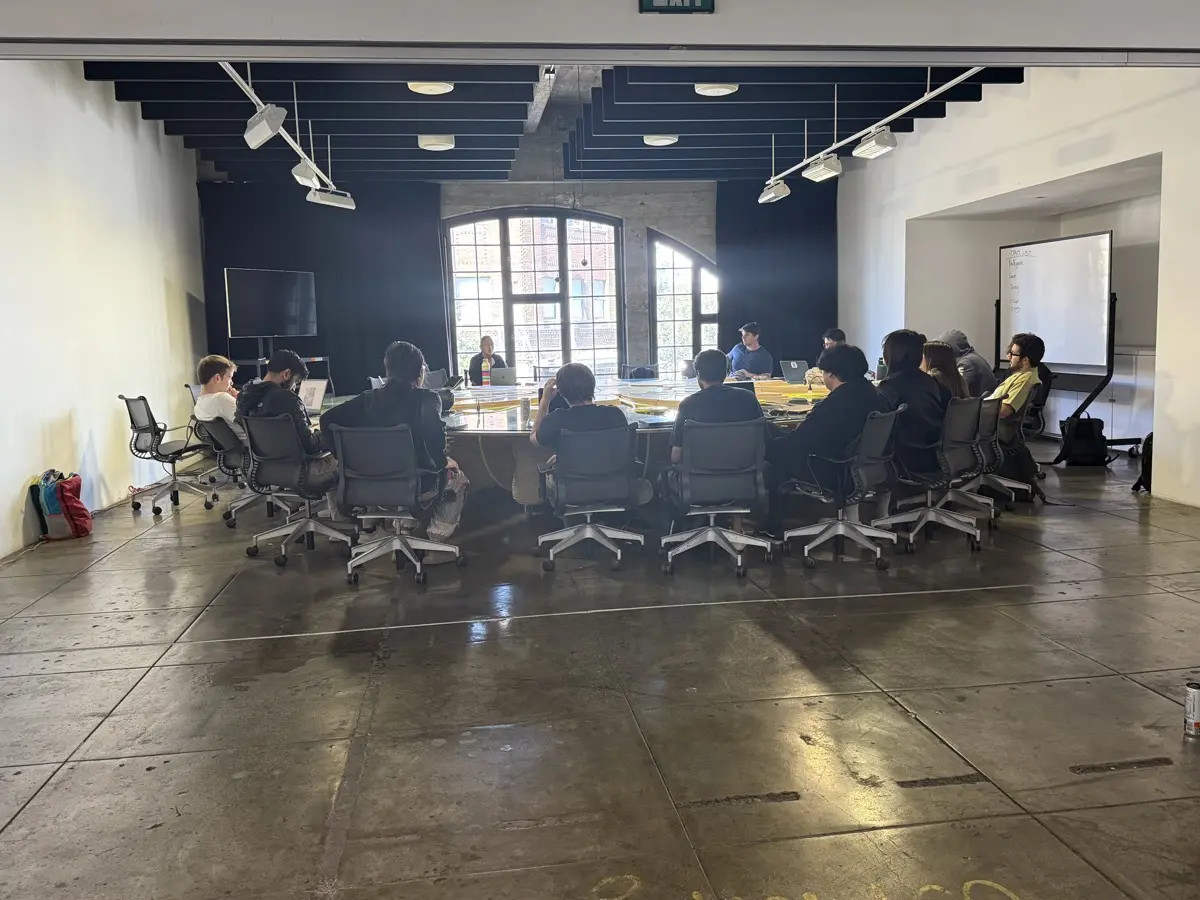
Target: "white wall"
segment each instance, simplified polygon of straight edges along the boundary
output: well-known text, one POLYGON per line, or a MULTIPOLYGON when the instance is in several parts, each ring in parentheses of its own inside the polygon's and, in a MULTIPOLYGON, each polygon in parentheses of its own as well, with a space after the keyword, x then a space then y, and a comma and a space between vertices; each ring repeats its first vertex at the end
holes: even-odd
POLYGON ((6 426, 0 430, 0 556, 30 540, 26 490, 31 478, 52 467, 83 475, 86 502, 95 509, 125 496, 128 486, 147 484, 163 475, 157 464, 135 463, 128 451, 129 423, 118 393, 147 395, 158 417, 181 425, 189 412, 183 385, 191 380, 197 345, 203 343, 202 275, 194 158, 177 139, 162 138, 160 124, 141 121, 137 105, 115 103, 112 84, 85 83, 78 63, 0 61, 0 172, 4 172, 4 201, 0 208, 0 354, 8 378, 4 407, 6 426))
POLYGON ((953 105, 944 120, 920 120, 916 134, 902 136, 899 151, 847 174, 839 189, 840 324, 870 346, 905 319, 905 250, 907 221, 1015 190, 1158 153, 1162 154, 1156 373, 1155 383, 1156 495, 1200 506, 1200 457, 1185 451, 1200 442, 1200 410, 1192 400, 1195 348, 1200 342, 1200 305, 1195 302, 1196 247, 1200 247, 1200 171, 1194 164, 1195 116, 1200 107, 1200 73, 1187 69, 1030 69, 1024 85, 988 87, 982 103, 953 105))
POLYGON ((908 221, 906 232, 905 297, 904 325, 933 337, 951 328, 962 330, 981 354, 994 364, 995 302, 999 289, 999 246, 1058 237, 1058 223, 1050 219, 1015 220, 1007 219, 917 219, 908 221))
POLYGON ((1154 347, 1156 339, 1158 296, 1159 242, 1161 198, 1156 194, 1065 214, 1058 218, 1059 234, 1064 237, 1110 230, 1114 232, 1112 260, 1113 290, 1118 298, 1115 341, 1118 347, 1139 348, 1154 347))
MULTIPOLYGON (((5 36, 40 39, 119 39, 263 42, 367 42, 541 45, 655 45, 664 47, 756 45, 760 46, 853 47, 1136 48, 1200 48, 1200 5, 1191 0, 1142 0, 1133 16, 1126 0, 1007 0, 1003 3, 955 0, 861 0, 840 6, 820 0, 717 0, 713 15, 639 15, 634 0, 359 0, 330 3, 325 0, 111 0, 3 0, 0 40, 5 36)), ((436 60, 437 47, 425 54, 436 60)))

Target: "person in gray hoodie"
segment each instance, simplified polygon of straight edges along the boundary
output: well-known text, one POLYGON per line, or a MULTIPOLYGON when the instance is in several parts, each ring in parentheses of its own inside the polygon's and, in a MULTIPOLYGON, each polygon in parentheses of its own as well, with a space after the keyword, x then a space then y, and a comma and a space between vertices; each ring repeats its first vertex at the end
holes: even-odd
POLYGON ((976 351, 965 334, 959 330, 950 330, 938 336, 936 340, 949 344, 956 352, 958 359, 958 367, 967 385, 971 397, 984 397, 996 389, 997 381, 992 369, 983 356, 976 351))

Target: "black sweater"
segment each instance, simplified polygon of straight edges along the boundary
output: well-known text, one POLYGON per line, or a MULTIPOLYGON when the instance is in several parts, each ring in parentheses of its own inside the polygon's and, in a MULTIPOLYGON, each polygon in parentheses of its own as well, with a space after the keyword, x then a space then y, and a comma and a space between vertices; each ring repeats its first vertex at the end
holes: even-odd
POLYGON ((932 377, 918 369, 889 374, 879 385, 879 391, 894 410, 902 403, 908 407, 899 417, 894 440, 894 458, 903 471, 911 473, 933 473, 939 470, 936 449, 920 449, 936 443, 940 440, 947 405, 950 398, 949 392, 932 377))
POLYGON ((323 413, 320 421, 323 441, 332 451, 332 424, 348 428, 363 427, 392 427, 407 425, 412 432, 418 466, 425 470, 436 471, 444 468, 447 460, 444 424, 441 418, 441 400, 436 392, 396 382, 388 381, 383 388, 367 391, 323 413))
POLYGON ((319 439, 312 433, 310 419, 302 401, 297 393, 273 382, 262 381, 246 386, 240 393, 237 400, 237 412, 243 417, 275 417, 284 414, 292 418, 302 447, 307 455, 314 456, 323 453, 319 439))
POLYGON ((870 412, 888 412, 888 403, 869 381, 864 378, 854 379, 839 386, 809 412, 805 420, 792 431, 773 441, 770 450, 772 464, 781 467, 785 477, 808 477, 808 456, 814 455, 828 459, 841 459, 860 436, 870 412))
MULTIPOLYGON (((478 353, 470 359, 468 369, 468 375, 470 383, 477 386, 482 385, 482 363, 483 357, 482 353, 478 353)), ((493 353, 491 360, 491 369, 507 368, 504 358, 498 354, 493 353)))

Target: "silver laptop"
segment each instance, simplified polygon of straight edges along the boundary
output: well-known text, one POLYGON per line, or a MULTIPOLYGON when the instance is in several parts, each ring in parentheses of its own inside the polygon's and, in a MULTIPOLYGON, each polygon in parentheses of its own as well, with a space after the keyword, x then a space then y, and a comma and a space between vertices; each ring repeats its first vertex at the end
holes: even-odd
POLYGON ((805 360, 782 360, 780 364, 784 378, 787 383, 796 384, 805 382, 805 375, 809 368, 809 363, 805 360))
POLYGON ((504 368, 492 368, 490 372, 490 380, 492 386, 515 386, 517 382, 517 371, 515 367, 506 367, 504 368))
POLYGON ((298 392, 307 412, 311 415, 318 415, 322 410, 323 399, 327 389, 327 379, 307 379, 301 381, 298 392))

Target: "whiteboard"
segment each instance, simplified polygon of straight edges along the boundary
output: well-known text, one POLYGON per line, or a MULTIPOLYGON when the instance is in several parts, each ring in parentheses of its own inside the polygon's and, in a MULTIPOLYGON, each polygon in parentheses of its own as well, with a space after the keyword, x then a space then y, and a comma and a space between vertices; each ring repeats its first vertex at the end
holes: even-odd
POLYGON ((1046 344, 1045 362, 1052 368, 1057 364, 1107 367, 1111 281, 1112 231, 1047 241, 1000 247, 1000 336, 1002 356, 1011 335, 1029 332, 1039 335, 1046 344))

